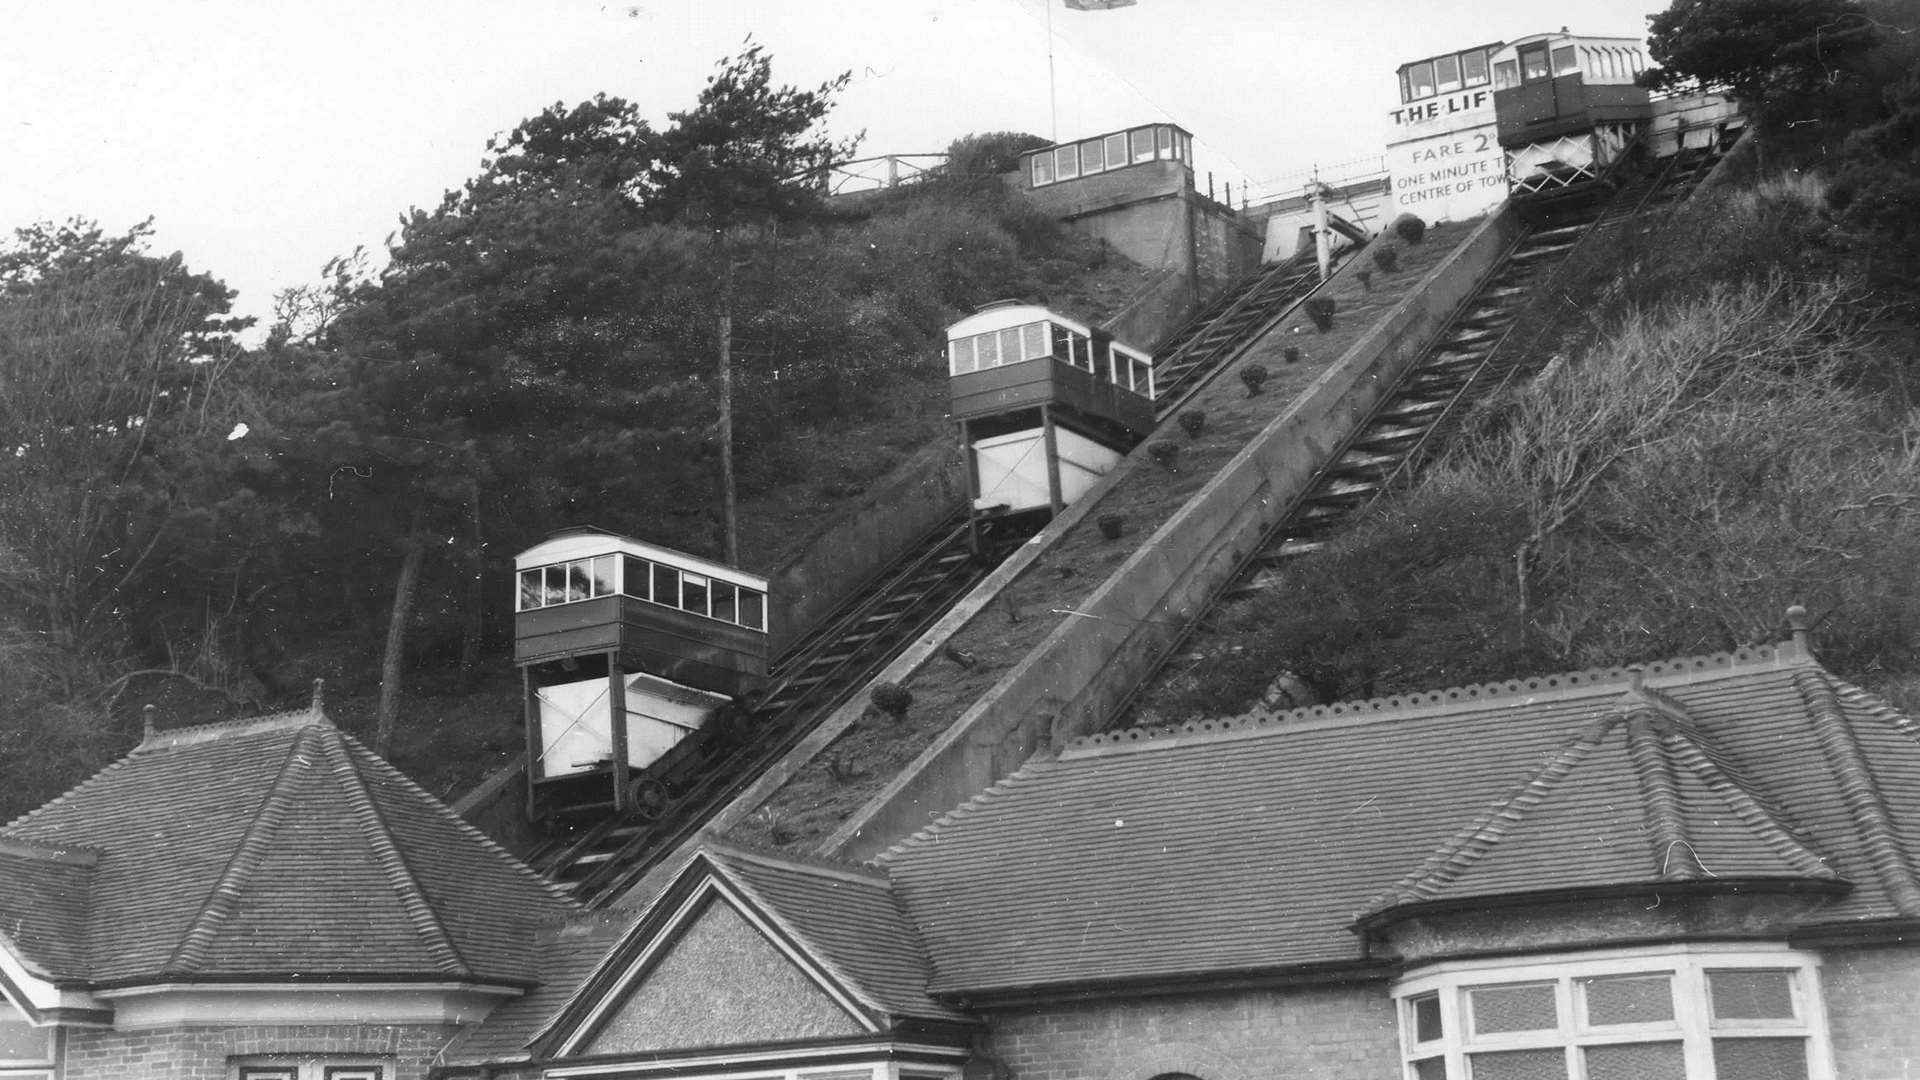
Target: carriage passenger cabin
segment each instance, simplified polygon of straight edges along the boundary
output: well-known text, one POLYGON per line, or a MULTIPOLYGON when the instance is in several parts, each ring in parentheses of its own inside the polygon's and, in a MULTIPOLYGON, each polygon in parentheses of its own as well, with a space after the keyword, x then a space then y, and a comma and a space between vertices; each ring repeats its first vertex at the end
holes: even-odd
POLYGON ((516 557, 515 658, 525 681, 530 815, 535 818, 627 807, 637 778, 669 771, 707 736, 717 717, 737 700, 765 688, 769 657, 767 580, 688 554, 599 530, 577 529, 558 533, 516 557))
POLYGON ((1546 196, 1577 189, 1597 180, 1629 147, 1653 114, 1648 91, 1635 85, 1635 77, 1648 66, 1638 39, 1582 36, 1563 32, 1534 35, 1506 44, 1493 55, 1494 106, 1499 143, 1504 152, 1510 189, 1515 197, 1546 196))
POLYGON ((977 512, 1012 513, 1044 509, 1055 512, 1079 496, 1153 428, 1154 373, 1150 356, 1101 332, 1037 306, 1006 303, 990 306, 948 328, 952 412, 969 450, 973 507, 977 512))

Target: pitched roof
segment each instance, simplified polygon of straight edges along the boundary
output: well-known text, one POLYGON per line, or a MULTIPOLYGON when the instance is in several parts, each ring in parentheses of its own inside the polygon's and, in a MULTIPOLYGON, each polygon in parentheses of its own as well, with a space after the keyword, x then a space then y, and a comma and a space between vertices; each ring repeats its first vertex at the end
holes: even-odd
POLYGON ((832 971, 850 992, 877 1014, 893 1017, 969 1021, 973 1018, 927 996, 930 971, 923 942, 897 901, 884 870, 710 841, 703 850, 713 863, 802 944, 815 960, 832 971))
MULTIPOLYGON (((76 845, 98 853, 68 924, 50 931, 62 944, 35 953, 54 978, 98 987, 219 978, 330 977, 528 983, 536 976, 530 950, 534 922, 572 907, 565 897, 314 710, 152 734, 133 752, 66 794, 0 829, 0 843, 76 845)), ((32 917, 31 897, 0 891, 0 920, 32 917)), ((80 883, 63 885, 73 898, 80 883)))
POLYGON ((84 966, 86 946, 85 918, 91 880, 98 856, 95 852, 0 837, 0 911, 7 914, 0 926, 0 941, 37 976, 56 982, 67 982, 84 966))
POLYGON ((1722 876, 1853 884, 1820 918, 1841 922, 1920 915, 1913 870, 1920 844, 1920 746, 1913 722, 1821 669, 1797 643, 1651 665, 1641 678, 1625 670, 1595 671, 1185 725, 1159 734, 1127 730, 1077 741, 1056 760, 1037 761, 881 857, 933 960, 932 992, 976 996, 1116 981, 1336 965, 1360 960, 1355 917, 1429 899, 1504 895, 1722 876))

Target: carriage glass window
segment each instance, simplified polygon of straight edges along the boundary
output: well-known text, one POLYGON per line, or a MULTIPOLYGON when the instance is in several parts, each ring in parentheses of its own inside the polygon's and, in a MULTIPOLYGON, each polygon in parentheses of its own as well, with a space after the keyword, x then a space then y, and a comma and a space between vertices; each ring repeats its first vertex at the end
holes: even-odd
POLYGON ((1454 91, 1461 88, 1460 59, 1457 55, 1438 58, 1434 62, 1434 69, 1437 91, 1443 93, 1454 91))
POLYGON ((1080 175, 1078 149, 1077 145, 1059 147, 1055 152, 1056 170, 1059 179, 1066 180, 1075 178, 1080 175))
POLYGON ((1518 67, 1516 61, 1508 60, 1497 62, 1494 67, 1494 84, 1496 90, 1510 88, 1518 85, 1518 67))
POLYGON ((1179 155, 1174 151, 1172 129, 1163 126, 1155 129, 1156 144, 1159 156, 1177 159, 1179 155))
POLYGON ((1002 365, 1017 363, 1022 359, 1019 328, 1006 328, 997 332, 998 363, 1002 365))
POLYGON ((1526 82, 1531 82, 1549 77, 1548 56, 1548 47, 1544 44, 1522 48, 1518 54, 1522 80, 1526 82))
POLYGON ((652 594, 654 602, 675 607, 679 607, 680 586, 679 571, 671 567, 655 564, 653 570, 652 594))
POLYGON ((681 606, 683 610, 696 614, 709 615, 709 578, 689 573, 682 573, 681 606))
POLYGON ((1127 133, 1121 132, 1106 137, 1106 157, 1110 168, 1116 168, 1129 163, 1128 152, 1128 140, 1127 133))
POLYGON ((714 579, 711 586, 711 617, 726 622, 737 622, 737 613, 738 609, 737 598, 738 588, 732 583, 714 579))
POLYGON ((976 370, 974 339, 970 337, 951 340, 949 344, 950 354, 950 370, 953 375, 965 374, 976 370))
POLYGON ((644 560, 629 556, 623 556, 623 593, 628 596, 644 600, 651 600, 651 565, 644 560))
POLYGON ((1133 129, 1130 135, 1132 150, 1132 161, 1137 164, 1153 160, 1155 156, 1155 138, 1154 129, 1148 128, 1133 129))
POLYGON ((1460 55, 1464 85, 1468 87, 1483 85, 1489 81, 1487 58, 1486 50, 1474 50, 1460 55))
POLYGON ((764 595, 755 591, 742 588, 739 592, 739 624, 750 629, 759 630, 765 629, 765 600, 764 595))
POLYGON ((1576 48, 1570 45, 1556 48, 1552 50, 1553 72, 1555 76, 1579 72, 1580 68, 1576 48))
POLYGON ((1036 154, 1031 158, 1032 180, 1032 185, 1037 187, 1052 183, 1054 179, 1054 160, 1051 154, 1036 154))
POLYGON ((1048 355, 1048 324, 1044 322, 1029 323, 1020 328, 1022 339, 1022 354, 1025 359, 1035 359, 1048 355))
POLYGON ((1093 140, 1081 145, 1081 164, 1083 173, 1090 175, 1104 170, 1106 166, 1106 161, 1104 153, 1104 144, 1102 140, 1093 140))
POLYGON ((1419 99, 1436 94, 1433 66, 1432 62, 1423 62, 1409 67, 1407 73, 1409 100, 1419 99))

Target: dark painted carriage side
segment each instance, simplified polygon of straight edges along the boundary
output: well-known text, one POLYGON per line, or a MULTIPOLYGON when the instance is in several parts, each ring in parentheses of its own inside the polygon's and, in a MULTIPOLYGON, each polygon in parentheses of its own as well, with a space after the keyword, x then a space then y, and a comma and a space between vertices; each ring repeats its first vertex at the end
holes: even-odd
POLYGON ((562 531, 516 557, 516 658, 524 676, 529 760, 529 815, 534 817, 625 808, 648 793, 727 715, 733 703, 765 688, 769 659, 766 579, 675 550, 594 529, 562 531))

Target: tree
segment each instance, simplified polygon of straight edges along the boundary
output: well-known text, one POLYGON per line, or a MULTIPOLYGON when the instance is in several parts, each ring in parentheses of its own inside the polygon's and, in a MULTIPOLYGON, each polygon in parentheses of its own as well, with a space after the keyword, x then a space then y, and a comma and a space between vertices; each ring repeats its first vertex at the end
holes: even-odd
POLYGON ((1856 0, 1675 0, 1667 10, 1650 16, 1649 52, 1659 66, 1640 75, 1640 85, 1667 91, 1694 86, 1709 90, 1724 90, 1745 101, 1758 103, 1779 92, 1810 92, 1834 78, 1849 60, 1872 48, 1877 40, 1872 22, 1856 0))

